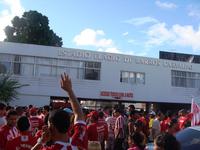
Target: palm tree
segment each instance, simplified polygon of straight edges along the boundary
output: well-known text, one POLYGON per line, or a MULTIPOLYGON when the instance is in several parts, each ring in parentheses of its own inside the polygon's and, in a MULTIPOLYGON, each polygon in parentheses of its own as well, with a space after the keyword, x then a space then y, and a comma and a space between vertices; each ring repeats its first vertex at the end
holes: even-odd
POLYGON ((19 94, 17 90, 18 89, 24 86, 29 86, 24 84, 23 85, 18 82, 18 80, 11 78, 11 75, 5 74, 0 74, 0 101, 2 101, 8 104, 11 101, 15 99, 18 99, 18 94, 19 94))

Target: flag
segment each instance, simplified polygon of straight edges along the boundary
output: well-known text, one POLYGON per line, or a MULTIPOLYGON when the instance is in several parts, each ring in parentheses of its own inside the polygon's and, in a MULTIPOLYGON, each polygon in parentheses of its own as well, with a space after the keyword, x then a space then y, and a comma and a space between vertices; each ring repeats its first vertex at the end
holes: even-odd
POLYGON ((196 104, 192 98, 191 112, 192 114, 191 126, 199 125, 200 123, 200 107, 197 103, 196 104))

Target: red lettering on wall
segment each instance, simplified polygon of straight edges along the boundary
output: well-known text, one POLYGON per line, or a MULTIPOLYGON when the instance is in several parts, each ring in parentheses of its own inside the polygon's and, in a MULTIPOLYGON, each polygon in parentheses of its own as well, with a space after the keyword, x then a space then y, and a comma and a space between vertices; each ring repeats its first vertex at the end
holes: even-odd
POLYGON ((109 97, 109 96, 114 97, 120 97, 133 98, 133 94, 134 93, 130 92, 125 93, 127 92, 119 92, 105 91, 101 91, 100 94, 100 96, 104 96, 109 97))

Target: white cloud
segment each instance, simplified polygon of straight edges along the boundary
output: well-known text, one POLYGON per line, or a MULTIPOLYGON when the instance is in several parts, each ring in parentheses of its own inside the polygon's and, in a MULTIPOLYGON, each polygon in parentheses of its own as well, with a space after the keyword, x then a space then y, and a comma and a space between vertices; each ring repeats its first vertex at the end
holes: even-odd
MULTIPOLYGON (((95 30, 88 28, 80 32, 80 34, 76 35, 73 40, 74 41, 76 45, 81 46, 93 46, 97 48, 97 51, 113 53, 127 54, 129 52, 124 52, 117 48, 114 44, 113 40, 111 39, 104 38, 102 37, 106 35, 105 34, 103 30, 95 30)), ((129 33, 125 33, 125 35, 127 34, 129 33)))
POLYGON ((174 25, 172 29, 173 31, 176 36, 176 38, 175 43, 179 45, 187 46, 191 46, 193 49, 194 50, 200 50, 200 25, 199 27, 196 31, 193 27, 194 26, 188 25, 189 26, 174 25))
POLYGON ((115 47, 112 47, 108 48, 101 48, 97 49, 97 51, 102 52, 112 53, 123 54, 130 55, 134 55, 136 54, 132 51, 124 51, 119 49, 115 47))
POLYGON ((152 17, 146 16, 148 17, 142 17, 134 18, 127 20, 124 21, 124 23, 132 24, 133 25, 138 26, 146 24, 154 23, 158 23, 158 20, 152 17))
POLYGON ((169 44, 178 46, 182 46, 182 47, 186 46, 190 47, 195 51, 200 50, 200 25, 198 29, 194 29, 194 27, 190 25, 188 25, 182 26, 178 24, 174 25, 170 28, 167 28, 165 23, 159 23, 150 27, 147 33, 149 39, 146 43, 146 45, 150 45, 154 46, 158 45, 169 44))
POLYGON ((6 38, 5 34, 4 29, 7 25, 11 25, 11 20, 16 16, 21 16, 23 14, 24 10, 24 9, 21 4, 20 0, 0 0, 0 3, 2 7, 5 7, 5 9, 3 9, 0 13, 0 41, 4 40, 5 36, 6 38))
POLYGON ((102 52, 116 53, 121 53, 123 52, 115 47, 111 47, 109 48, 100 48, 96 50, 102 52))
POLYGON ((196 18, 198 18, 199 20, 200 16, 200 8, 196 7, 198 6, 189 5, 188 8, 188 16, 196 18))
POLYGON ((147 33, 147 34, 150 38, 150 39, 147 43, 147 44, 154 45, 159 45, 166 41, 170 40, 173 36, 173 34, 166 28, 166 24, 164 23, 160 23, 156 24, 150 27, 147 33))
POLYGON ((126 32, 122 33, 123 36, 127 36, 129 33, 130 32, 126 32))
MULTIPOLYGON (((114 53, 122 54, 133 55, 135 54, 134 51, 130 50, 122 50, 118 48, 117 47, 114 43, 112 39, 102 38, 102 36, 105 36, 105 32, 102 30, 96 30, 88 28, 80 32, 80 34, 76 35, 73 40, 74 41, 76 45, 81 46, 93 46, 95 47, 97 51, 103 52, 114 53)), ((146 55, 146 53, 140 53, 137 55, 142 56, 146 55)), ((128 35, 128 32, 125 32, 124 35, 128 35)), ((132 42, 134 42, 133 40, 132 42)))
POLYGON ((104 47, 108 47, 113 45, 113 43, 112 39, 100 38, 105 35, 104 31, 100 30, 95 30, 88 28, 86 29, 85 29, 79 34, 74 37, 73 42, 75 42, 76 45, 81 46, 89 46, 104 47))
POLYGON ((169 2, 162 2, 158 0, 156 0, 155 4, 159 7, 165 9, 170 9, 177 8, 177 5, 173 3, 169 2))

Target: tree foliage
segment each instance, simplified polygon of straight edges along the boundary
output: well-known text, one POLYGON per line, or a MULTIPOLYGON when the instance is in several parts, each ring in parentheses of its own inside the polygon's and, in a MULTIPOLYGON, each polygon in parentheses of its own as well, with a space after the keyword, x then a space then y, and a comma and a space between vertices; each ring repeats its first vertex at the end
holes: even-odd
POLYGON ((12 26, 7 26, 4 30, 6 35, 6 39, 3 40, 5 41, 12 42, 25 43, 43 45, 53 46, 57 46, 61 47, 63 43, 62 42, 62 38, 56 35, 53 31, 49 26, 49 21, 47 17, 36 11, 30 11, 28 12, 24 12, 24 13, 21 18, 17 16, 14 17, 12 21, 12 26))
POLYGON ((16 99, 18 99, 18 94, 19 94, 17 90, 18 89, 24 86, 29 86, 24 84, 23 85, 19 83, 16 79, 12 79, 10 75, 2 74, 0 74, 0 101, 2 101, 6 103, 8 103, 13 100, 16 99))

